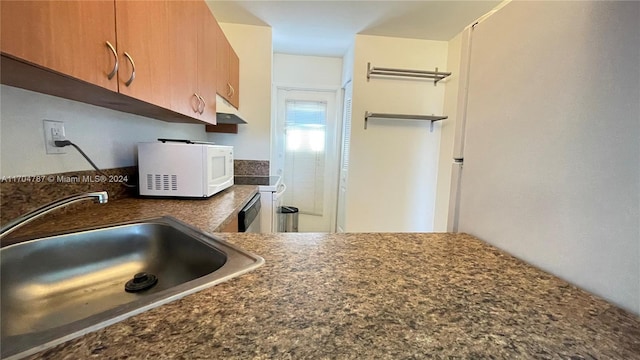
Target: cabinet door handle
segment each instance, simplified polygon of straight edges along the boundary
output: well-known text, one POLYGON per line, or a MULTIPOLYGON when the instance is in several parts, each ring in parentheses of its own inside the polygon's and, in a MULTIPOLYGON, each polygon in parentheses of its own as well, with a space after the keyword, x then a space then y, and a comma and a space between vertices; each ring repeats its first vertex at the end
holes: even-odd
POLYGON ((231 84, 229 84, 229 87, 231 92, 229 96, 232 97, 234 97, 235 93, 235 90, 231 84))
POLYGON ((107 76, 110 81, 113 77, 114 77, 118 70, 119 66, 119 62, 116 50, 115 49, 109 41, 106 41, 106 46, 110 49, 113 54, 115 61, 115 62, 114 66, 112 70, 107 76))
POLYGON ((204 98, 199 95, 196 93, 193 94, 198 98, 199 101, 197 109, 198 110, 194 111, 200 114, 203 114, 206 104, 204 98))
POLYGON ((199 111, 201 100, 200 96, 196 93, 195 94, 194 92, 193 97, 195 97, 197 101, 197 107, 193 107, 193 101, 192 104, 192 108, 195 113, 199 113, 199 111))
POLYGON ((227 83, 228 89, 227 96, 230 97, 232 96, 232 87, 230 83, 227 83))
POLYGON ((202 107, 203 108, 199 109, 199 114, 203 114, 206 107, 206 102, 205 100, 201 95, 200 98, 202 101, 202 107))
POLYGON ((132 66, 132 70, 130 78, 125 82, 125 84, 128 88, 135 78, 136 72, 136 70, 134 61, 132 58, 127 52, 124 52, 124 56, 128 59, 132 66))

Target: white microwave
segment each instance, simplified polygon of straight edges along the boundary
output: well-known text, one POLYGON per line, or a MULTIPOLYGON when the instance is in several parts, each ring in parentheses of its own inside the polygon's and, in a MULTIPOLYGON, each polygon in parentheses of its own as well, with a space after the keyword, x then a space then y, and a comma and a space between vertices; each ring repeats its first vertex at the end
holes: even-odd
POLYGON ((233 146, 212 145, 211 143, 196 143, 189 141, 165 141, 138 144, 139 194, 145 196, 178 197, 189 197, 198 198, 209 197, 233 185, 234 181, 233 146))

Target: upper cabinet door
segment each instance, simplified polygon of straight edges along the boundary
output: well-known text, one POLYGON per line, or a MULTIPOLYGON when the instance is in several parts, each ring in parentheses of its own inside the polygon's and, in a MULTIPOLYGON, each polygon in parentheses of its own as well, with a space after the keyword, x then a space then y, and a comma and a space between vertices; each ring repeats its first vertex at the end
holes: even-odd
POLYGON ((205 105, 204 100, 198 90, 198 46, 201 16, 200 11, 200 5, 206 6, 203 1, 167 1, 168 11, 169 28, 167 41, 170 49, 164 56, 169 59, 170 70, 164 75, 169 79, 168 88, 171 100, 169 107, 173 111, 199 119, 205 105))
POLYGON ((229 69, 229 55, 231 48, 221 28, 216 23, 216 52, 217 82, 216 80, 217 88, 217 93, 228 101, 231 93, 230 86, 228 79, 229 69))
POLYGON ((239 107, 239 58, 231 46, 224 33, 218 26, 217 31, 217 45, 216 49, 217 53, 217 93, 227 100, 232 105, 237 108, 239 107))
POLYGON ((218 59, 216 55, 216 47, 218 23, 217 23, 205 1, 196 3, 198 7, 198 14, 200 18, 200 31, 198 34, 198 92, 203 99, 204 103, 202 114, 200 114, 200 120, 204 121, 210 124, 216 125, 216 102, 217 72, 216 68, 218 59))
POLYGON ((118 90, 117 77, 113 71, 116 65, 116 42, 114 1, 11 1, 1 0, 0 4, 1 22, 1 36, 0 45, 2 53, 34 64, 114 91, 118 90), (108 46, 107 42, 112 46, 113 50, 108 46))
POLYGON ((240 62, 238 56, 232 48, 230 48, 229 57, 229 84, 231 89, 231 93, 229 101, 234 107, 239 108, 240 82, 239 78, 240 76, 240 62))
MULTIPOLYGON (((162 1, 115 0, 118 49, 120 63, 119 76, 119 92, 137 99, 166 108, 170 108, 172 91, 170 71, 172 58, 175 54, 171 54, 170 27, 169 1, 162 1)), ((193 41, 188 38, 183 41, 193 41)))

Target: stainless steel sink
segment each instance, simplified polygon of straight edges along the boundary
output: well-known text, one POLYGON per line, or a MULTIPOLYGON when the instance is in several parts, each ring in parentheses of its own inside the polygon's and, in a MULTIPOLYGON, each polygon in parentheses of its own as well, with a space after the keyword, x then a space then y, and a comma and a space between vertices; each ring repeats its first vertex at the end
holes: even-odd
POLYGON ((28 355, 142 312, 219 283, 259 267, 265 261, 260 257, 246 252, 169 217, 123 224, 26 241, 0 249, 1 261, 1 358, 17 358, 28 355), (138 285, 149 279, 140 274, 134 281, 134 276, 141 273, 151 274, 157 277, 157 282, 149 288, 138 292, 125 291, 126 282, 138 285))

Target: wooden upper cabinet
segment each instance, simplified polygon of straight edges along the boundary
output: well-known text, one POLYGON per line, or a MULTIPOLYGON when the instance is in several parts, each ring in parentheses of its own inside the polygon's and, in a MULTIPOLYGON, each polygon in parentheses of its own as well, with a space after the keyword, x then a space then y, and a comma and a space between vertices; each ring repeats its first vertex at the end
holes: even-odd
POLYGON ((221 87, 225 96, 230 100, 238 84, 229 81, 230 56, 237 59, 205 1, 182 0, 154 1, 126 0, 20 1, 0 0, 1 28, 0 48, 4 63, 20 64, 20 76, 2 76, 3 82, 13 85, 147 116, 160 117, 167 121, 216 123, 216 92, 221 87), (36 86, 43 77, 58 82, 67 81, 64 85, 36 86), (69 78, 84 80, 87 84, 78 84, 69 78), (91 83, 107 89, 99 91, 91 83), (218 82, 220 71, 225 75, 218 82))
POLYGON ((228 80, 230 85, 231 91, 229 101, 234 107, 239 108, 240 80, 239 82, 240 62, 238 56, 232 48, 230 48, 229 59, 229 75, 228 80))
POLYGON ((217 81, 216 83, 217 93, 227 100, 230 94, 230 89, 228 80, 229 68, 229 55, 231 47, 219 25, 216 25, 216 55, 217 81))
POLYGON ((169 18, 168 37, 169 52, 165 56, 169 57, 169 69, 166 74, 170 78, 169 84, 171 99, 171 110, 196 118, 200 118, 200 112, 204 106, 203 102, 198 92, 198 42, 200 27, 199 23, 201 19, 198 6, 204 3, 189 1, 168 1, 169 18))
POLYGON ((173 88, 171 82, 171 62, 173 58, 169 30, 170 23, 169 2, 156 1, 115 0, 118 49, 120 65, 119 72, 119 89, 121 93, 152 104, 164 107, 170 107, 173 88))
POLYGON ((204 1, 154 1, 116 0, 118 42, 121 59, 120 92, 136 98, 215 125, 215 32, 214 27, 206 21, 215 21, 204 1), (133 71, 132 63, 135 63, 135 77, 128 87, 125 83, 131 79, 133 71), (210 70, 204 66, 207 61, 213 64, 210 70), (207 41, 214 43, 208 48, 204 45, 207 41), (133 62, 128 59, 124 52, 130 55, 133 62), (212 89, 208 91, 207 81, 212 89))
POLYGON ((237 108, 239 107, 239 59, 223 32, 221 28, 217 27, 217 45, 216 49, 217 53, 217 93, 228 101, 229 103, 237 108))
POLYGON ((198 34, 198 59, 197 63, 198 73, 198 93, 203 98, 204 104, 202 113, 200 119, 211 124, 216 124, 216 99, 217 77, 217 61, 216 46, 218 25, 205 2, 197 2, 197 13, 200 18, 200 30, 198 34))
POLYGON ((0 4, 1 22, 1 34, 0 47, 3 54, 112 90, 118 91, 117 77, 107 78, 116 65, 116 56, 107 45, 108 41, 116 51, 115 12, 113 0, 109 1, 11 1, 1 0, 0 4))

